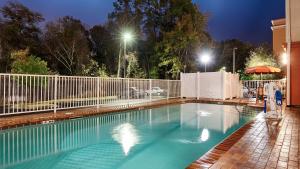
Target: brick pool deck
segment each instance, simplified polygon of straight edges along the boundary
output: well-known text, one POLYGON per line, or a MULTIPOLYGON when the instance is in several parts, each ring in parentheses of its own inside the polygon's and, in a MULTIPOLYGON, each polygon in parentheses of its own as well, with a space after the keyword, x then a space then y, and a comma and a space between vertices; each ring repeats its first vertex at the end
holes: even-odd
POLYGON ((300 168, 300 147, 299 143, 300 125, 300 108, 286 108, 283 119, 281 121, 278 126, 269 124, 267 125, 266 121, 262 113, 256 118, 256 120, 246 125, 223 141, 223 142, 214 148, 190 165, 187 169, 200 169, 204 168, 219 169, 264 169, 262 168, 271 169, 282 169, 280 168, 296 169, 300 168))

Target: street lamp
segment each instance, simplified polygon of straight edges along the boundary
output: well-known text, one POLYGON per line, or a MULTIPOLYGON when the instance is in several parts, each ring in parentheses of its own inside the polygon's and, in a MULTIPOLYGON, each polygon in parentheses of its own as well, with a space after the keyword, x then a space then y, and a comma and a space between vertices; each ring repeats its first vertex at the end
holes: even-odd
POLYGON ((236 50, 239 48, 234 47, 233 50, 233 73, 235 73, 235 64, 236 60, 235 62, 236 58, 236 50))
POLYGON ((204 64, 205 68, 205 73, 206 71, 206 66, 208 62, 209 64, 210 59, 210 55, 207 53, 206 53, 202 55, 201 58, 201 62, 204 64))
POLYGON ((132 34, 129 32, 124 32, 123 37, 123 38, 125 42, 127 41, 131 41, 133 38, 132 34))
POLYGON ((133 35, 129 32, 124 32, 122 36, 123 37, 124 45, 124 79, 126 76, 126 56, 127 54, 126 55, 127 51, 126 50, 127 42, 129 42, 133 39, 133 35))

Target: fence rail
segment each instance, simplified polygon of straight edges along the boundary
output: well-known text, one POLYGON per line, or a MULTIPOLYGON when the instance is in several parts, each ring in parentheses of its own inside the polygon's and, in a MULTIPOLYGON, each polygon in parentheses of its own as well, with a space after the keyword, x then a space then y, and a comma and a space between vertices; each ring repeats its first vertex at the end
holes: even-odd
POLYGON ((242 81, 243 87, 243 94, 246 98, 248 93, 245 92, 252 92, 252 94, 250 95, 255 96, 256 94, 256 90, 259 86, 263 86, 267 83, 269 83, 274 82, 281 90, 285 98, 286 92, 286 79, 281 79, 279 80, 246 80, 242 81))
POLYGON ((10 74, 0 74, 0 115, 7 115, 25 113, 47 111, 52 111, 56 112, 58 110, 83 107, 101 106, 122 105, 128 105, 155 100, 180 97, 180 80, 141 79, 121 78, 84 77, 82 76, 69 76, 47 75, 10 74))

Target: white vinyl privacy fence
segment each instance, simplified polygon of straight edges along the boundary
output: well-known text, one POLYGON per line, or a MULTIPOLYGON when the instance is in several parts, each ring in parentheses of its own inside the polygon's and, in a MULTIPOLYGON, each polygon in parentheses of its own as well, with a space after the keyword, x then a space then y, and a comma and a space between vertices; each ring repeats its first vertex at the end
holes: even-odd
POLYGON ((201 73, 197 72, 199 73, 181 73, 181 97, 193 98, 197 98, 197 99, 201 98, 218 99, 227 99, 236 98, 240 97, 240 93, 241 85, 239 79, 239 75, 225 72, 213 72, 201 73))
POLYGON ((98 108, 102 106, 128 106, 140 103, 156 100, 180 97, 180 81, 178 80, 141 79, 121 78, 108 78, 94 77, 72 76, 44 75, 11 74, 10 74, 0 74, 0 115, 7 115, 25 113, 47 111, 54 111, 73 108, 98 106, 98 108))

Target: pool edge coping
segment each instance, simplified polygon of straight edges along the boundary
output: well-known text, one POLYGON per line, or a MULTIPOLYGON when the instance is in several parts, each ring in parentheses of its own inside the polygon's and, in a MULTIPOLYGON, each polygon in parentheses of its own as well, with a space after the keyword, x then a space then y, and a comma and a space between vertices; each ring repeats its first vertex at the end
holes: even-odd
POLYGON ((186 169, 206 169, 210 168, 227 152, 242 138, 243 138, 248 131, 252 129, 255 124, 258 120, 259 116, 263 115, 263 112, 260 112, 251 120, 239 128, 221 141, 204 154, 187 166, 186 169), (222 144, 227 144, 227 147, 224 147, 223 150, 218 147, 224 145, 222 144), (235 138, 233 137, 236 136, 235 138))
POLYGON ((248 105, 247 103, 237 102, 232 101, 228 100, 215 100, 207 99, 185 98, 173 98, 169 99, 149 102, 148 102, 122 108, 117 107, 101 107, 106 110, 100 110, 95 107, 72 109, 58 111, 57 113, 50 112, 34 113, 27 114, 13 115, 5 117, 0 117, 0 131, 9 129, 31 125, 44 124, 45 122, 60 121, 68 120, 78 118, 95 116, 113 113, 117 113, 124 112, 132 110, 138 110, 154 108, 167 105, 179 104, 192 103, 202 103, 213 104, 236 105, 248 105), (26 119, 18 120, 6 120, 9 122, 5 122, 2 125, 1 118, 13 118, 17 119, 19 117, 23 117, 26 119), (73 111, 79 111, 79 113, 65 114, 73 111), (27 118, 31 116, 41 116, 34 118, 27 118))

